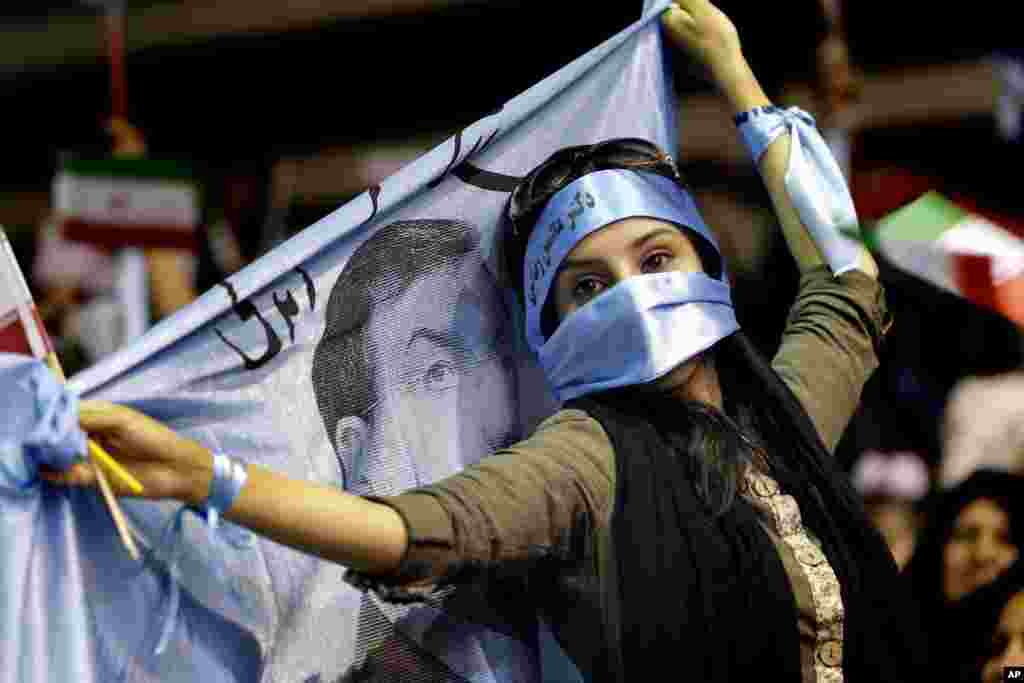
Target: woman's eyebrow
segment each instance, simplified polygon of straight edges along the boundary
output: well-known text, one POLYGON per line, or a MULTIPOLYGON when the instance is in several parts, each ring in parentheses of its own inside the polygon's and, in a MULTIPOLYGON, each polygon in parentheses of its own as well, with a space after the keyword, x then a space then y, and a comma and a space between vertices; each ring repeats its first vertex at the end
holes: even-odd
POLYGON ((561 269, 591 268, 600 266, 603 262, 599 259, 576 259, 566 258, 561 269))
MULTIPOLYGON (((664 227, 653 230, 633 241, 630 247, 634 249, 638 248, 647 242, 665 234, 674 234, 678 232, 676 228, 664 227)), ((563 263, 563 269, 568 268, 587 268, 599 266, 603 262, 599 259, 580 259, 566 258, 563 263)))
POLYGON ((679 231, 676 228, 664 227, 663 228, 659 228, 648 233, 635 240, 631 245, 632 248, 637 248, 649 241, 665 234, 675 234, 679 231))

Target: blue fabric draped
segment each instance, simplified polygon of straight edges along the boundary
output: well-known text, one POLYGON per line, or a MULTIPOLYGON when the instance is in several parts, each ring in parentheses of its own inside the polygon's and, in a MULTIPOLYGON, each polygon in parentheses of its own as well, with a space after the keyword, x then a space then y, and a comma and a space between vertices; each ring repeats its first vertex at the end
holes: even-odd
MULTIPOLYGON (((675 102, 657 18, 668 2, 650 2, 638 21, 306 229, 108 358, 68 381, 72 394, 129 404, 209 447, 295 477, 364 494, 393 494, 449 475, 523 435, 557 406, 522 340, 522 317, 503 281, 497 237, 500 216, 513 182, 558 148, 616 137, 642 137, 676 150, 675 102)), ((177 503, 121 499, 126 515, 143 548, 144 562, 134 564, 123 550, 100 498, 91 491, 40 486, 0 490, 0 683, 85 682, 323 683, 366 680, 510 682, 572 679, 576 675, 537 618, 484 619, 450 609, 450 596, 422 605, 389 605, 343 582, 343 568, 222 524, 212 534, 197 515, 180 515, 177 503)), ((18 418, 4 403, 4 428, 18 418)))
POLYGON ((76 459, 85 454, 86 438, 78 425, 77 396, 63 386, 44 363, 29 356, 0 352, 0 386, 5 387, 0 397, 0 413, 5 417, 0 424, 0 487, 25 491, 38 484, 37 473, 39 465, 45 465, 57 470, 67 469, 76 459))

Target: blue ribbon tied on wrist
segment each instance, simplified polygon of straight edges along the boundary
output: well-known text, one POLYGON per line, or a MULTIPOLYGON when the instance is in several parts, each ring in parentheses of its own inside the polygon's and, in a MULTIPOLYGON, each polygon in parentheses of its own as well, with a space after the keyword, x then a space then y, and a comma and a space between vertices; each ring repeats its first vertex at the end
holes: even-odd
POLYGON ((735 119, 742 139, 755 165, 759 163, 768 146, 784 133, 790 134, 790 155, 785 178, 786 191, 804 226, 836 276, 859 267, 860 244, 847 234, 859 235, 859 221, 845 178, 827 145, 821 136, 811 115, 798 107, 783 108, 766 105, 738 114, 735 119))

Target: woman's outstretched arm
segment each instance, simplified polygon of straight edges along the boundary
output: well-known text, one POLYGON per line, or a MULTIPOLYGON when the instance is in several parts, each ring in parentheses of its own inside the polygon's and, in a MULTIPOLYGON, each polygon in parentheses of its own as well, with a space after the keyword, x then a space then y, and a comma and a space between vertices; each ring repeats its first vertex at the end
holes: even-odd
MULTIPOLYGON (((283 476, 258 465, 248 465, 246 484, 226 515, 228 519, 280 543, 372 575, 390 573, 397 570, 405 554, 408 543, 405 525, 399 514, 390 507, 349 494, 337 489, 283 476)), ((202 506, 207 499, 213 472, 211 452, 199 443, 180 436, 163 424, 127 407, 99 401, 81 401, 80 422, 83 429, 108 449, 144 486, 147 498, 178 500, 189 505, 202 506)), ((83 465, 75 465, 68 471, 45 473, 44 477, 53 483, 87 486, 95 485, 93 470, 83 465)), ((119 495, 131 495, 123 486, 115 491, 119 495)))
MULTIPOLYGON (((734 115, 771 104, 744 56, 738 34, 731 20, 708 0, 677 0, 664 15, 663 24, 673 43, 707 68, 714 83, 730 104, 734 115)), ((802 222, 785 188, 785 177, 789 162, 790 136, 784 132, 767 148, 759 163, 759 170, 773 203, 788 246, 801 272, 806 272, 825 264, 825 260, 802 222)), ((860 246, 859 268, 871 277, 878 277, 877 265, 868 251, 860 246)))
MULTIPOLYGON (((434 484, 375 502, 330 487, 285 477, 253 463, 246 467, 247 479, 226 518, 275 541, 354 569, 374 584, 425 589, 439 581, 470 578, 478 570, 498 564, 524 569, 546 552, 572 555, 587 552, 577 541, 590 536, 582 531, 607 522, 614 497, 614 452, 600 424, 579 411, 561 411, 542 423, 528 439, 490 455, 463 471, 434 484)), ((178 500, 198 508, 206 502, 212 476, 212 454, 198 442, 180 436, 168 427, 128 407, 97 401, 81 402, 80 425, 144 485, 146 498, 178 500)), ((42 473, 46 479, 57 484, 95 486, 91 469, 79 464, 64 472, 42 473)), ((122 485, 116 493, 130 495, 122 485)))
MULTIPOLYGON (((397 570, 406 551, 407 540, 404 522, 394 509, 331 487, 283 476, 259 465, 247 465, 248 481, 225 517, 277 542, 372 575, 387 575, 397 570)), ((207 480, 205 491, 202 481, 196 485, 194 501, 206 500, 207 480)))

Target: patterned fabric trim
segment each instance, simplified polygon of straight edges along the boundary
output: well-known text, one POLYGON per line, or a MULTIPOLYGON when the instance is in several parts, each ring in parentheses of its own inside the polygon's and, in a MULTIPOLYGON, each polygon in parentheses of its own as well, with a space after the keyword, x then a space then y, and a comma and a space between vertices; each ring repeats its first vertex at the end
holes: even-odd
MULTIPOLYGON (((773 478, 753 468, 747 468, 741 493, 765 516, 765 521, 781 540, 784 546, 781 551, 789 551, 796 560, 796 565, 809 585, 812 598, 814 623, 807 625, 814 636, 814 682, 819 683, 842 683, 844 679, 842 665, 844 610, 838 579, 817 541, 803 525, 799 507, 793 497, 782 492, 779 485, 773 478)), ((807 613, 801 610, 801 619, 807 613)))

